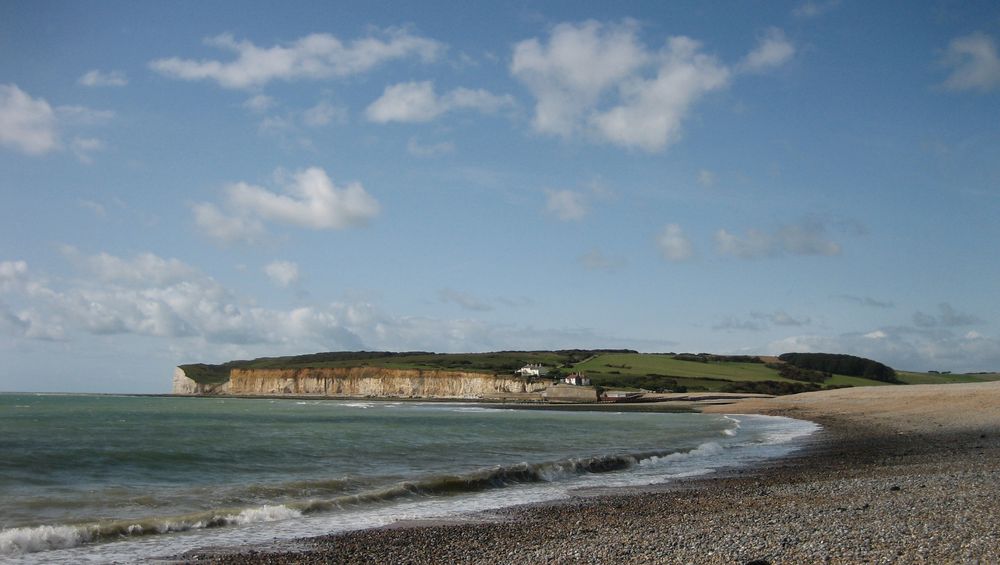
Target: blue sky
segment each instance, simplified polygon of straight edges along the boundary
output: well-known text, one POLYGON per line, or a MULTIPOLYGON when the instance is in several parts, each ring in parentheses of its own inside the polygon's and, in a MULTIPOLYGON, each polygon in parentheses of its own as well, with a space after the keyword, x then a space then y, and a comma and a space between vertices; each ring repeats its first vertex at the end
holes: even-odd
POLYGON ((318 2, 5 2, 0 11, 0 390, 164 392, 174 364, 344 349, 463 351, 600 347, 727 353, 840 352, 872 357, 904 370, 1000 370, 1000 260, 1000 7, 994 2, 813 2, 450 3, 318 2))

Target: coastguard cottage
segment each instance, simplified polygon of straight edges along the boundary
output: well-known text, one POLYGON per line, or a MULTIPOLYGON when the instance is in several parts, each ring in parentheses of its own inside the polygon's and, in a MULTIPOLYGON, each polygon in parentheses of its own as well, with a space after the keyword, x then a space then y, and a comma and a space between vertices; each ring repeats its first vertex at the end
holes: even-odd
POLYGON ((578 386, 590 386, 591 382, 589 378, 584 374, 580 372, 575 372, 565 377, 562 381, 568 384, 578 386))
POLYGON ((514 372, 523 377, 539 377, 547 375, 549 371, 548 368, 540 364, 527 364, 514 372))

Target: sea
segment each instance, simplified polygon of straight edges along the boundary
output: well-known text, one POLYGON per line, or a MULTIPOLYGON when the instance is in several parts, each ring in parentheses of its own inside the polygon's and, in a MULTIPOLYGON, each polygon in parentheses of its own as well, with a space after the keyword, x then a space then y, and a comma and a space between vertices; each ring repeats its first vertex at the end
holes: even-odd
POLYGON ((698 414, 497 409, 487 405, 463 403, 32 394, 0 394, 0 563, 125 563, 154 561, 197 549, 268 544, 328 533, 381 526, 404 520, 452 519, 505 506, 558 500, 606 488, 654 485, 781 457, 799 448, 819 426, 790 418, 698 414))

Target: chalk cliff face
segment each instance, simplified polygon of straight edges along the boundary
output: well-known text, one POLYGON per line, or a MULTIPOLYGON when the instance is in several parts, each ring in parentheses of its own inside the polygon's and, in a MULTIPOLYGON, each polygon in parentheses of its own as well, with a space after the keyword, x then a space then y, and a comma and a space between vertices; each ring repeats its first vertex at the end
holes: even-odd
POLYGON ((260 369, 233 369, 230 374, 230 381, 221 385, 201 385, 186 377, 180 369, 175 370, 174 394, 226 394, 251 396, 256 395, 276 395, 401 398, 442 398, 465 399, 487 398, 505 394, 536 393, 553 384, 553 380, 545 379, 530 383, 517 378, 456 371, 388 369, 373 367, 344 368, 260 369))
POLYGON ((183 369, 179 367, 174 369, 173 384, 173 394, 182 395, 196 395, 227 394, 229 387, 229 382, 210 384, 199 383, 187 377, 183 369))

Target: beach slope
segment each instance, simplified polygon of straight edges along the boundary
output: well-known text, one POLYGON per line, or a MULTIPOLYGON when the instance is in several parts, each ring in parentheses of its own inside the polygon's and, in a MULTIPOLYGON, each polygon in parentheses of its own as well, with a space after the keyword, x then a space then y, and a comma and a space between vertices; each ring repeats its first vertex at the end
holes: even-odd
POLYGON ((202 552, 185 556, 188 561, 226 563, 745 563, 905 563, 1000 562, 1000 383, 871 387, 810 393, 770 399, 754 399, 707 409, 718 412, 782 415, 816 421, 825 427, 804 450, 790 458, 758 468, 676 483, 653 491, 608 493, 555 504, 508 509, 494 514, 495 520, 469 523, 404 526, 307 539, 283 549, 265 548, 227 553, 202 552))

